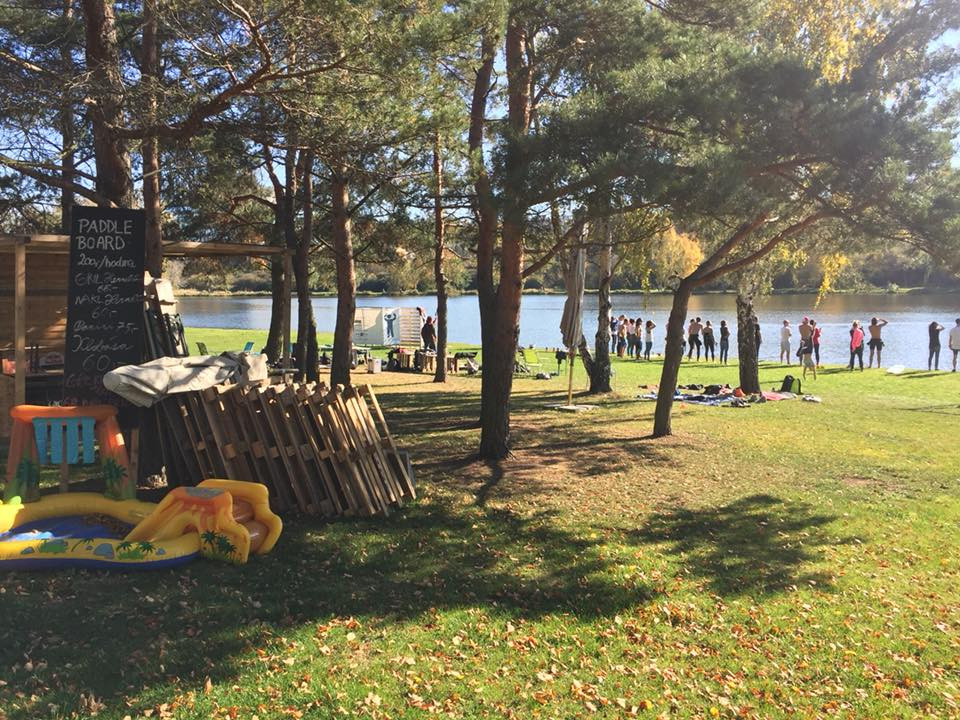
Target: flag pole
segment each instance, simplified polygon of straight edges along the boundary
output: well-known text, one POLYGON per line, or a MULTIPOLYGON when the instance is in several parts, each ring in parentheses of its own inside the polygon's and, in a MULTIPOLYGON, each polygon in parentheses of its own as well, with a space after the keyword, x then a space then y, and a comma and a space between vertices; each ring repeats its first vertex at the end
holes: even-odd
POLYGON ((573 368, 575 357, 575 351, 571 348, 569 349, 568 372, 568 400, 567 405, 572 406, 572 396, 573 374, 573 368))

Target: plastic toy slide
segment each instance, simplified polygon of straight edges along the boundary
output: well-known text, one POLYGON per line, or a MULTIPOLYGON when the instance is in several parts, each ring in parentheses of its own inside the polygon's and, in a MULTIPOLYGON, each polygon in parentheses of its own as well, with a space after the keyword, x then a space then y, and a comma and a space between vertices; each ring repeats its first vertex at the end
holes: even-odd
POLYGON ((69 493, 45 496, 33 503, 0 503, 0 568, 23 569, 78 567, 128 570, 161 568, 183 564, 201 556, 237 564, 246 562, 250 553, 265 554, 273 548, 282 530, 282 520, 269 509, 267 487, 257 483, 210 479, 192 487, 175 488, 158 504, 129 500, 114 500, 95 493, 69 493))

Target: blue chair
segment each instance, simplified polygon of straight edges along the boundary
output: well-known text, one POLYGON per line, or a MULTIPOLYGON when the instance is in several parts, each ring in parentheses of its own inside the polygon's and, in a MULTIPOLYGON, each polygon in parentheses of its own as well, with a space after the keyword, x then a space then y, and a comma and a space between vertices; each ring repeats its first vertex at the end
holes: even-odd
POLYGON ((245 345, 243 349, 243 352, 250 353, 253 351, 254 346, 254 342, 252 341, 248 341, 245 345))
POLYGON ((60 482, 61 492, 66 492, 68 484, 68 466, 80 464, 88 465, 93 464, 95 459, 94 444, 96 419, 90 416, 57 418, 39 417, 32 419, 39 465, 58 465, 62 468, 60 482))

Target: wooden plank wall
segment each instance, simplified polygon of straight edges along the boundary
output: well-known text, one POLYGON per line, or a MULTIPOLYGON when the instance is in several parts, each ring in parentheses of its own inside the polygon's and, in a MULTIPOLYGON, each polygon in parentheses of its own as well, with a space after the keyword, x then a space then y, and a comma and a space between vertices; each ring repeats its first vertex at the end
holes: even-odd
MULTIPOLYGON (((40 345, 44 351, 51 350, 63 352, 65 347, 66 313, 69 255, 60 253, 33 253, 27 252, 27 305, 26 309, 27 325, 26 341, 28 348, 35 344, 40 345)), ((14 270, 13 255, 2 254, 0 258, 0 352, 12 352, 14 347, 14 315, 12 311, 14 296, 14 270)))

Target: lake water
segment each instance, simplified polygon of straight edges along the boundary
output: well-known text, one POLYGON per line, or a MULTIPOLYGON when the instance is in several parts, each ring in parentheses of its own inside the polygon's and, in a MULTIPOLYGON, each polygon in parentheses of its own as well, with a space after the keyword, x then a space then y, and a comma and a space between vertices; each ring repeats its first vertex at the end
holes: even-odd
MULTIPOLYGON (((867 324, 873 315, 890 321, 883 333, 885 344, 883 355, 884 365, 902 364, 912 368, 926 368, 929 324, 934 319, 947 328, 941 335, 941 368, 948 366, 947 333, 960 315, 960 293, 932 293, 901 295, 834 295, 826 297, 819 307, 813 308, 814 297, 809 295, 779 295, 763 298, 756 307, 763 334, 761 359, 776 360, 779 352, 779 326, 787 318, 794 329, 794 350, 797 342, 796 326, 805 314, 816 319, 823 331, 821 346, 822 358, 825 363, 846 363, 849 359, 848 345, 850 324, 855 318, 867 324)), ((186 326, 264 329, 269 327, 271 300, 267 297, 185 297, 180 300, 180 310, 186 326)), ((525 295, 522 303, 520 336, 521 344, 552 348, 561 345, 559 323, 564 302, 563 295, 525 295)), ((613 295, 613 313, 653 320, 658 326, 655 332, 654 353, 662 352, 664 326, 669 313, 671 299, 668 295, 617 294, 613 295)), ((480 344, 480 327, 477 296, 452 297, 449 301, 449 338, 454 342, 480 344)), ((735 302, 733 295, 710 294, 693 296, 689 315, 712 321, 716 328, 723 318, 732 326, 731 358, 736 354, 736 325, 735 302)), ((358 306, 398 307, 423 307, 429 314, 435 314, 436 300, 431 296, 358 298, 358 306)), ((314 298, 313 305, 318 329, 332 331, 335 323, 336 298, 314 298)), ((596 329, 597 295, 588 293, 584 301, 584 332, 591 343, 596 329)), ((296 303, 294 299, 293 319, 296 323, 296 303)))

